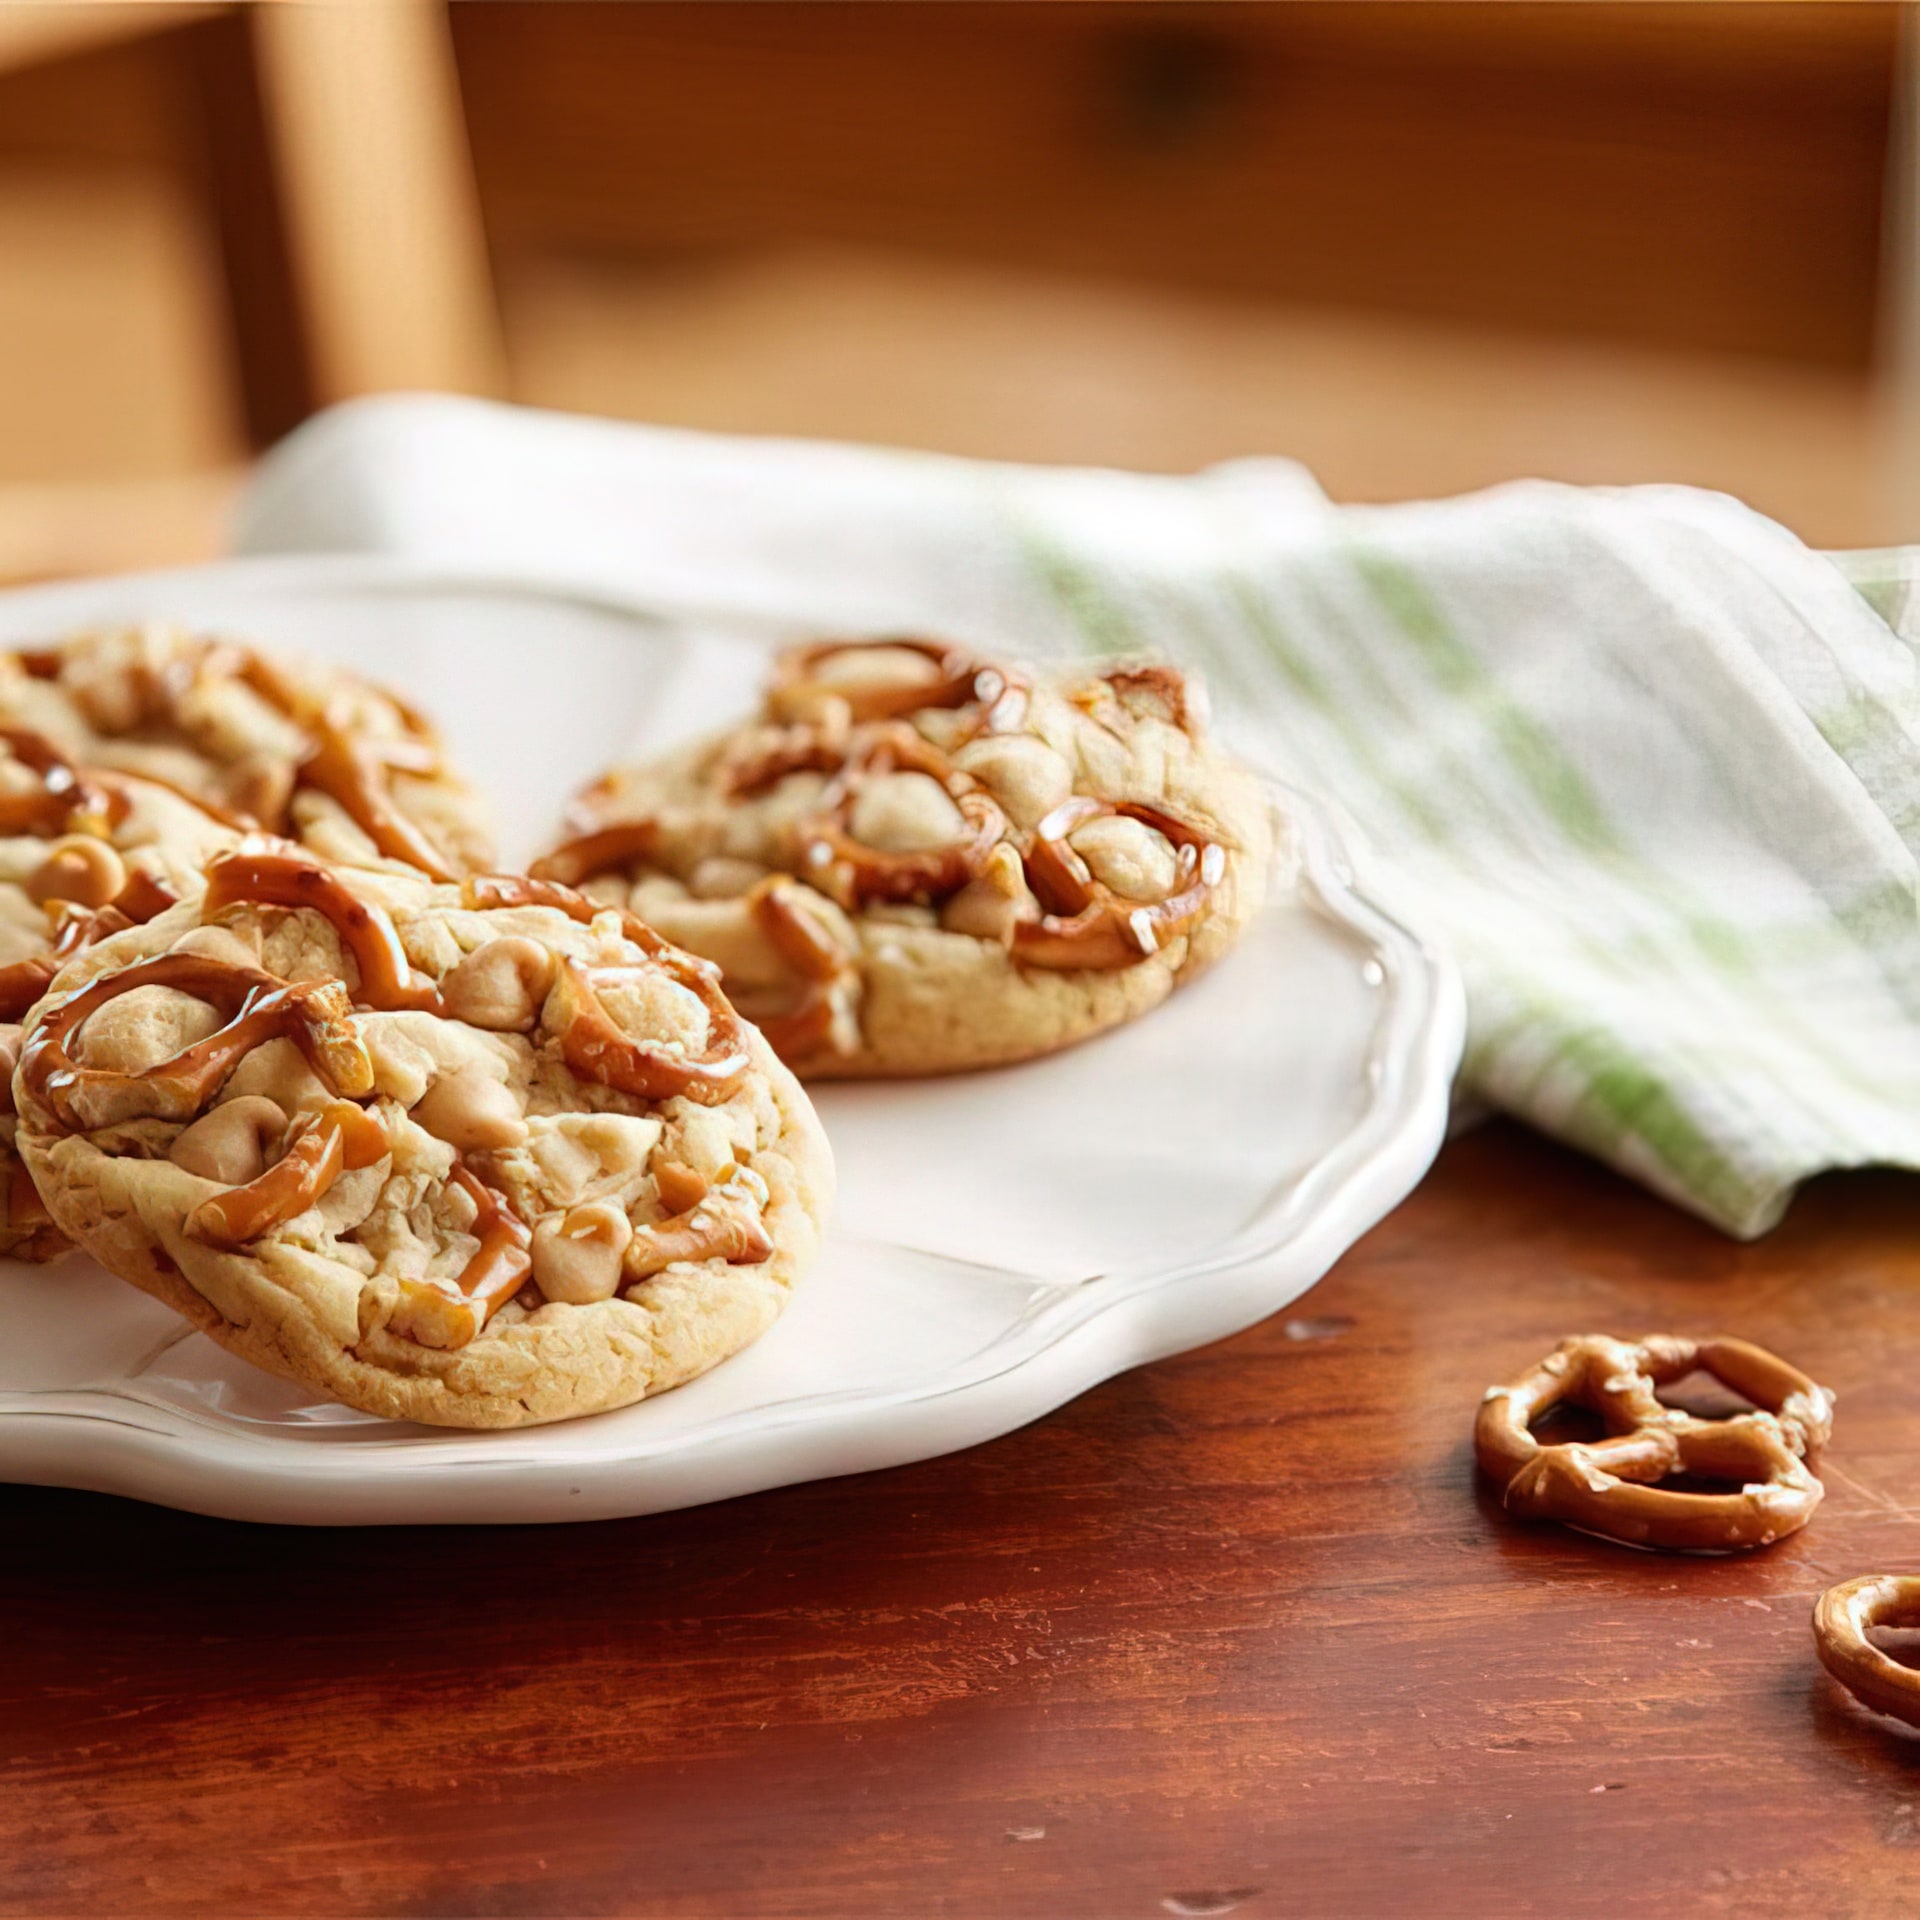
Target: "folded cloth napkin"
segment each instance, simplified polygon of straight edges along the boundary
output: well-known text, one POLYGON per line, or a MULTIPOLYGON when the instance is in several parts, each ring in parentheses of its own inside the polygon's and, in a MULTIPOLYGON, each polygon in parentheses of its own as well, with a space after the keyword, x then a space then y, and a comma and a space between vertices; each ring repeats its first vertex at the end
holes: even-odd
POLYGON ((1832 1165, 1920 1162, 1920 663, 1896 627, 1919 601, 1900 553, 1834 562, 1729 498, 1672 487, 1596 491, 1530 482, 1442 504, 1337 508, 1291 463, 1240 462, 1189 478, 1007 467, 899 452, 661 432, 435 398, 360 403, 311 423, 268 460, 242 512, 245 550, 372 549, 646 606, 845 633, 918 629, 1029 652, 1159 650, 1206 673, 1226 731, 1259 762, 1343 805, 1386 857, 1401 901, 1452 941, 1469 986, 1468 1088, 1743 1237, 1776 1223, 1798 1179, 1832 1165))

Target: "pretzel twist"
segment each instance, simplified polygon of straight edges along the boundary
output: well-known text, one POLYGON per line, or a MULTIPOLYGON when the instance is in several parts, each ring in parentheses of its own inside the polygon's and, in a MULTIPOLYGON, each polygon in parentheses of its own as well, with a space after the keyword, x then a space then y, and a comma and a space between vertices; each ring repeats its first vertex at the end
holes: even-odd
POLYGON ((333 979, 288 983, 262 970, 204 956, 170 953, 118 969, 65 994, 44 1012, 23 1046, 19 1084, 31 1109, 44 1121, 73 1132, 141 1117, 186 1123, 211 1102, 245 1055, 268 1038, 293 1039, 317 1075, 344 1097, 366 1096, 373 1086, 372 1065, 355 1029, 346 987, 333 979), (136 1073, 86 1067, 72 1053, 88 1019, 108 1001, 145 985, 171 988, 206 1001, 228 1017, 215 1033, 136 1073), (111 1101, 111 1118, 100 1117, 111 1101))
POLYGON ((978 875, 1009 827, 1005 814, 983 787, 953 768, 947 756, 901 722, 887 722, 856 731, 817 811, 795 824, 795 868, 813 885, 852 911, 872 902, 934 902, 950 897, 978 875), (866 845, 852 835, 850 823, 861 789, 872 780, 900 771, 919 773, 936 781, 949 795, 967 827, 966 837, 949 845, 918 852, 892 852, 866 845))
MULTIPOLYGON (((628 1036, 605 1010, 599 992, 634 967, 585 967, 570 959, 561 961, 552 1000, 563 1058, 577 1075, 655 1101, 680 1096, 702 1105, 722 1105, 738 1088, 751 1065, 742 1022, 721 991, 718 968, 668 943, 632 913, 618 912, 623 937, 642 951, 644 961, 696 996, 708 1017, 708 1046, 699 1054, 628 1036)), ((583 925, 615 910, 551 879, 476 875, 463 884, 463 898, 476 908, 535 905, 557 909, 583 925)))
POLYGON ((1038 923, 1018 923, 1013 932, 1013 955, 1026 964, 1057 969, 1118 970, 1152 955, 1193 925, 1225 871, 1225 851, 1170 815, 1150 806, 1077 797, 1064 802, 1039 822, 1022 856, 1027 883, 1045 910, 1038 923), (1070 844, 1070 834, 1098 818, 1128 817, 1160 833, 1176 848, 1176 891, 1156 903, 1123 900, 1094 876, 1070 844))
POLYGON ((1813 1515, 1824 1489, 1806 1466, 1830 1434, 1832 1396, 1788 1363, 1749 1343, 1728 1338, 1699 1342, 1657 1334, 1635 1344, 1595 1335, 1569 1339, 1517 1381, 1488 1389, 1475 1425, 1475 1451, 1481 1469, 1504 1486, 1503 1505, 1521 1517, 1553 1520, 1627 1544, 1672 1551, 1725 1552, 1762 1547, 1801 1529, 1813 1515), (1661 1404, 1654 1389, 1700 1369, 1764 1410, 1723 1420, 1703 1419, 1661 1404), (1599 1414, 1609 1432, 1604 1440, 1543 1445, 1529 1431, 1534 1419, 1567 1401, 1599 1414), (1739 1492, 1707 1495, 1658 1485, 1675 1473, 1738 1482, 1739 1492))
POLYGON ((1838 1584, 1820 1595, 1811 1620, 1817 1655, 1824 1667, 1854 1696, 1875 1711, 1920 1728, 1920 1672, 1894 1659, 1866 1638, 1871 1628, 1920 1626, 1920 1576, 1866 1575, 1838 1584))

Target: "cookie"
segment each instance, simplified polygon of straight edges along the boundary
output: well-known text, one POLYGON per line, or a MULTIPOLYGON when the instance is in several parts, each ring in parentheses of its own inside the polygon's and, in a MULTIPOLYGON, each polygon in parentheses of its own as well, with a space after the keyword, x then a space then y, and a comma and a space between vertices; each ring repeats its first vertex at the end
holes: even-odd
POLYGON ((723 966, 728 992, 804 1078, 929 1074, 1045 1055, 1145 1013, 1231 946, 1263 901, 1274 850, 1273 810, 1258 779, 1207 743, 1199 686, 1165 664, 1022 668, 921 641, 810 644, 781 655, 759 715, 731 732, 599 779, 574 804, 565 838, 533 870, 636 912, 675 941, 723 966))
POLYGON ((765 1331, 817 1250, 833 1180, 819 1121, 792 1075, 722 997, 715 969, 676 950, 633 918, 558 887, 500 878, 441 884, 400 870, 335 867, 283 842, 258 840, 212 860, 203 896, 103 940, 65 967, 26 1032, 14 1081, 21 1152, 55 1222, 109 1269, 167 1302, 233 1352, 372 1414, 463 1427, 516 1427, 633 1403, 703 1372, 765 1331))
MULTIPOLYGON (((20 1043, 20 1021, 47 990, 63 962, 95 940, 144 921, 199 890, 201 863, 242 837, 238 821, 142 777, 77 767, 45 736, 22 727, 0 727, 0 1057, 9 1080, 20 1043)), ((52 1224, 14 1152, 11 1101, 0 1103, 0 1253, 39 1262, 60 1256, 71 1244, 52 1224)))
POLYGON ((476 794, 449 768, 432 725, 399 698, 341 671, 272 658, 234 643, 163 627, 88 633, 45 648, 0 653, 0 723, 33 729, 81 765, 142 775, 268 831, 293 837, 329 857, 360 864, 376 858, 399 860, 443 881, 491 866, 494 854, 484 809, 476 794))

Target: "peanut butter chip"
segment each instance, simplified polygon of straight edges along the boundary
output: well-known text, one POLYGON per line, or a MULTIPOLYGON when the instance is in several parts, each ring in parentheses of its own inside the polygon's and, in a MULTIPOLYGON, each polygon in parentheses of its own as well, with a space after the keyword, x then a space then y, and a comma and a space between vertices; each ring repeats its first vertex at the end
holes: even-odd
POLYGON ((255 1180, 265 1170, 267 1149, 286 1129, 288 1116, 270 1099, 246 1094, 214 1107, 178 1135, 167 1156, 185 1171, 226 1186, 239 1186, 255 1180))
POLYGON ((83 1029, 80 1058, 85 1066, 115 1074, 136 1075, 210 1036, 224 1024, 215 1007, 189 994, 164 985, 140 986, 108 1002, 92 1015, 83 1029))
POLYGON ((527 1131, 519 1100, 512 1089, 476 1065, 437 1077, 411 1112, 414 1120, 427 1131, 460 1151, 492 1150, 517 1146, 525 1140, 527 1131))
POLYGON ((490 1032, 523 1032, 532 1029, 540 1007, 552 985, 557 966, 551 953, 535 940, 517 936, 488 941, 464 957, 440 982, 444 1008, 452 1017, 490 1032))
POLYGON ((582 1306, 613 1297, 621 1284, 623 1258, 633 1237, 632 1225, 625 1213, 610 1203, 600 1202, 575 1207, 561 1217, 543 1221, 534 1233, 531 1250, 534 1280, 547 1299, 582 1306))
POLYGON ((1045 815, 1071 797, 1073 776, 1066 760, 1045 743, 1028 735, 988 735, 964 745, 954 755, 954 766, 982 782, 1001 804, 1011 821, 1024 831, 1033 828, 1045 815))
POLYGON ((1165 899, 1174 889, 1179 879, 1175 849, 1165 837, 1146 824, 1126 816, 1114 815, 1095 819, 1069 835, 1069 844, 1082 856, 1095 879, 1126 899, 1149 903, 1165 899))
POLYGON ((867 846, 891 853, 929 852, 954 845, 965 837, 968 826, 957 806, 936 780, 922 772, 883 774, 864 783, 854 801, 849 826, 852 837, 867 846))

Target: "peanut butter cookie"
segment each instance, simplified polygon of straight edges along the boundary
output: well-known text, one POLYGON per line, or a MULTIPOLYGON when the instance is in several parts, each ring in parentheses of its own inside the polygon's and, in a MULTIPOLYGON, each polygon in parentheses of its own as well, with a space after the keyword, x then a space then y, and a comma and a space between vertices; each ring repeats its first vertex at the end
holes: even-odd
POLYGON ((484 808, 475 793, 449 769, 432 725, 397 697, 344 672, 267 656, 234 643, 157 627, 88 633, 45 648, 0 653, 0 723, 34 730, 80 766, 144 775, 205 804, 353 863, 394 858, 443 881, 486 868, 494 858, 484 808))
POLYGON ((1230 947, 1263 900, 1275 843, 1272 807, 1255 777, 1206 743, 1199 687, 1167 665, 1075 666, 1043 671, 984 661, 937 643, 812 644, 781 655, 760 714, 741 727, 648 764, 614 770, 585 791, 568 819, 569 834, 533 870, 632 911, 723 968, 729 993, 804 1077, 923 1074, 1007 1062, 1051 1052, 1146 1012, 1230 947))
POLYGON ((254 840, 210 862, 202 895, 88 948, 63 969, 26 1031, 14 1080, 21 1152, 55 1222, 111 1270, 167 1302, 237 1354, 374 1414, 463 1427, 519 1427, 624 1405, 701 1374, 766 1330, 816 1251, 833 1182, 825 1136, 795 1079, 722 996, 715 969, 673 948, 632 917, 554 885, 492 878, 447 885, 398 869, 333 867, 286 843, 254 840))

